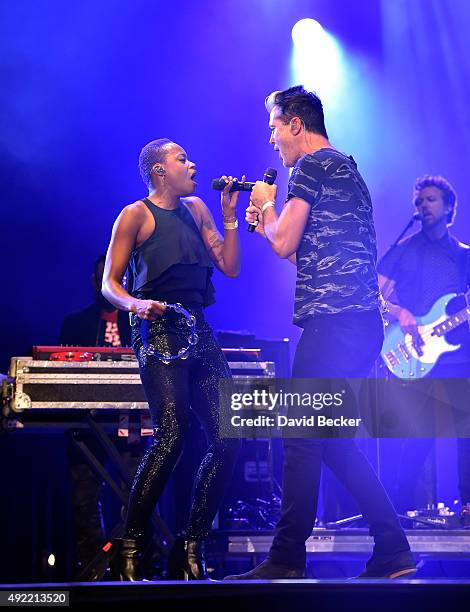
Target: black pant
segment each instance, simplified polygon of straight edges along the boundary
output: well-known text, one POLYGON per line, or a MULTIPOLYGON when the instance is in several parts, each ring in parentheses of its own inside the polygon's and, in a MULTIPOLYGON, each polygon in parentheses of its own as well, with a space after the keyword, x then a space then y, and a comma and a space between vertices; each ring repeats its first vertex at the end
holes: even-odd
MULTIPOLYGON (((330 468, 355 498, 363 515, 370 525, 370 533, 374 537, 376 553, 390 553, 409 550, 409 546, 394 509, 374 470, 353 439, 288 439, 284 439, 283 492, 280 517, 269 555, 273 562, 298 567, 304 566, 306 557, 305 542, 311 534, 316 517, 322 460, 330 468)), ((382 320, 378 311, 367 312, 316 316, 308 320, 296 350, 293 367, 293 378, 348 377, 366 377, 381 349, 383 338, 382 320)))
POLYGON ((229 367, 209 325, 205 322, 202 309, 190 309, 196 320, 199 342, 191 349, 189 358, 166 363, 146 353, 145 346, 152 346, 161 353, 175 354, 187 344, 188 328, 183 317, 169 310, 152 324, 134 317, 133 334, 133 346, 139 361, 140 374, 152 417, 154 428, 154 441, 139 465, 131 491, 126 526, 126 536, 132 539, 142 536, 157 502, 183 450, 183 445, 189 422, 189 410, 193 409, 204 428, 208 443, 208 447, 197 474, 193 490, 193 497, 186 534, 188 538, 200 540, 207 536, 233 471, 239 447, 239 440, 221 439, 219 432, 219 380, 231 377, 229 367))

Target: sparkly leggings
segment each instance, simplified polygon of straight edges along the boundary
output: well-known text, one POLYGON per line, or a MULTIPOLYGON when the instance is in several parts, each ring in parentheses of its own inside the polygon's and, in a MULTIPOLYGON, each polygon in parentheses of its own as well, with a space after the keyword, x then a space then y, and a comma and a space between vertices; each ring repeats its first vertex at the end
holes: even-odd
POLYGON ((202 309, 188 309, 196 318, 196 329, 199 339, 198 343, 191 348, 189 357, 184 360, 180 358, 167 364, 146 353, 145 347, 151 345, 160 353, 176 354, 180 348, 187 346, 188 328, 183 317, 170 310, 152 323, 134 317, 132 333, 133 347, 138 358, 141 378, 153 420, 154 432, 154 442, 142 459, 137 470, 131 490, 126 523, 126 537, 136 539, 143 535, 158 500, 183 450, 184 439, 188 429, 190 408, 195 412, 205 431, 208 447, 197 474, 193 490, 193 497, 186 534, 189 539, 201 540, 207 537, 227 485, 232 475, 239 448, 238 440, 221 438, 219 434, 219 380, 231 376, 228 364, 217 342, 209 325, 205 322, 202 309))

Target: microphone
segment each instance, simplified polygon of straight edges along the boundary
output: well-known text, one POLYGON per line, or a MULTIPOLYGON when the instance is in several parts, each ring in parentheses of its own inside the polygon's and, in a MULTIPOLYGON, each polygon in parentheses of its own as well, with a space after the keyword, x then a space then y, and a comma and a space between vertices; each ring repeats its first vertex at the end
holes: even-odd
MULTIPOLYGON (((270 185, 274 184, 275 180, 277 176, 277 170, 273 168, 269 167, 268 167, 265 172, 263 178, 263 182, 264 182, 270 185)), ((254 232, 258 224, 258 220, 254 223, 249 223, 247 228, 250 233, 254 232)))
MULTIPOLYGON (((397 245, 406 233, 413 225, 416 221, 421 220, 421 214, 418 212, 414 212, 411 218, 403 230, 396 239, 395 242, 391 245, 390 250, 393 250, 397 245)), ((383 288, 382 291, 383 293, 383 288)))
MULTIPOLYGON (((256 183, 245 181, 235 181, 229 191, 229 193, 237 191, 251 191, 256 183)), ((212 179, 212 189, 216 190, 221 191, 225 188, 226 184, 227 184, 225 180, 221 179, 212 179)))
MULTIPOLYGON (((254 188, 255 184, 254 182, 242 181, 235 181, 229 191, 231 193, 237 191, 250 191, 254 188)), ((263 177, 263 181, 269 184, 273 184, 276 178, 277 174, 276 169, 272 168, 267 168, 263 177)), ((213 179, 211 185, 214 190, 222 191, 225 187, 227 183, 224 179, 213 179)))

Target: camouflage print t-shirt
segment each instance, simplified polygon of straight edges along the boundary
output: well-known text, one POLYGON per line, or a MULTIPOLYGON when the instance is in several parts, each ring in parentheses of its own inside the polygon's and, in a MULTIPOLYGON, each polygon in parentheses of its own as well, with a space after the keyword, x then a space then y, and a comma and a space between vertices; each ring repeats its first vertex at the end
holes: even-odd
POLYGON ((378 307, 378 286, 376 268, 377 248, 370 195, 353 159, 335 150, 325 148, 304 156, 298 161, 292 172, 288 187, 288 199, 295 197, 301 198, 312 206, 297 253, 297 274, 294 310, 294 323, 303 327, 306 318, 316 314, 334 314, 344 312, 370 311, 378 307))

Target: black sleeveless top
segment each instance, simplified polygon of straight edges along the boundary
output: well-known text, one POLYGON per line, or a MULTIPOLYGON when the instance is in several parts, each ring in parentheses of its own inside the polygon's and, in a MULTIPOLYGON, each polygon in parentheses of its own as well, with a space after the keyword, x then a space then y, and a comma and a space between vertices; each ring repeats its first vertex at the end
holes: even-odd
POLYGON ((169 210, 158 207, 145 198, 143 201, 154 217, 155 229, 151 236, 132 252, 129 262, 129 289, 133 296, 142 299, 154 299, 171 303, 196 304, 207 306, 214 303, 214 288, 211 281, 213 265, 194 219, 183 202, 175 209, 169 210))

